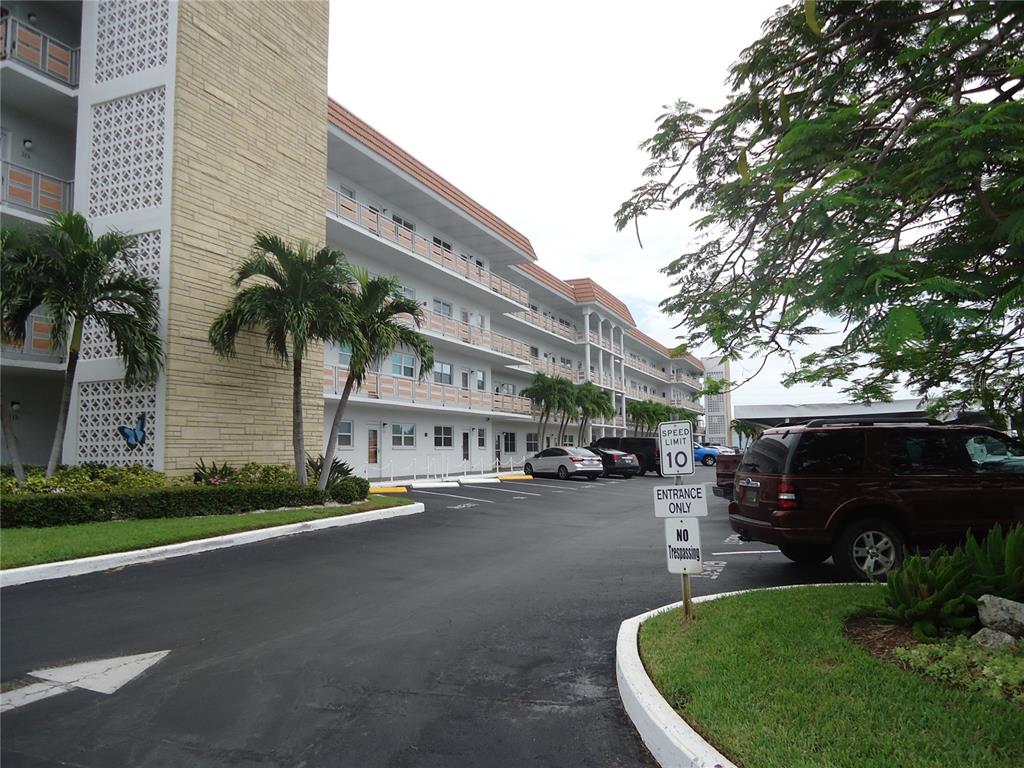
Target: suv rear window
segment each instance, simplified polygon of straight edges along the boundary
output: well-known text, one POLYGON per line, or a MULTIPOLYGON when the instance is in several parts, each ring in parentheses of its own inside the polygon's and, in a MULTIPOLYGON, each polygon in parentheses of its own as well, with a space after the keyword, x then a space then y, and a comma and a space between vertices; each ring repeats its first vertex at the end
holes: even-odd
POLYGON ((738 467, 738 471, 763 474, 782 474, 790 447, 797 436, 788 431, 785 432, 767 434, 756 440, 745 452, 738 467))
POLYGON ((863 432, 846 429, 823 431, 808 431, 803 433, 798 443, 789 468, 789 473, 809 475, 814 474, 839 475, 863 473, 865 439, 863 432))

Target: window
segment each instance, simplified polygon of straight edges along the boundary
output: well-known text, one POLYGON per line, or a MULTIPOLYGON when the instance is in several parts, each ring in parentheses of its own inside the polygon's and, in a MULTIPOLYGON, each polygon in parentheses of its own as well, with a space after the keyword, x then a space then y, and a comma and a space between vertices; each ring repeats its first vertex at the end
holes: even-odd
POLYGON ((415 424, 409 423, 396 423, 392 425, 392 446, 396 448, 415 448, 415 424))
POLYGON ((534 312, 538 312, 539 310, 538 306, 536 304, 530 303, 529 305, 529 309, 534 312))
POLYGON ((574 446, 574 436, 570 434, 566 434, 564 437, 564 445, 570 446, 574 446))
POLYGON ((486 391, 486 379, 485 372, 481 371, 474 371, 475 381, 475 386, 478 391, 486 391))
POLYGON ((434 448, 453 448, 453 426, 434 426, 434 448))
POLYGON ((954 445, 942 431, 922 432, 897 431, 886 436, 886 448, 890 466, 896 475, 919 474, 962 474, 972 471, 970 456, 962 443, 958 446, 954 445))
POLYGON ((452 366, 450 363, 440 362, 435 362, 433 370, 433 378, 435 383, 452 385, 452 366))
POLYGON ((571 323, 563 318, 559 317, 558 321, 560 325, 566 328, 570 328, 571 327, 571 323))
POLYGON ((397 376, 411 378, 415 377, 415 365, 413 355, 398 353, 392 354, 392 375, 397 376))
POLYGON ((400 285, 398 287, 399 294, 400 293, 407 298, 415 300, 416 296, 416 293, 415 289, 406 286, 400 285))
POLYGON ((433 300, 433 309, 434 313, 448 318, 453 318, 453 308, 452 303, 435 298, 433 300))
POLYGON ((502 383, 496 386, 496 392, 507 395, 515 395, 516 393, 514 384, 508 383, 502 383))
POLYGON ((483 268, 486 267, 484 263, 481 259, 478 258, 473 260, 477 267, 483 268))
POLYGON ((352 448, 352 421, 348 420, 340 422, 337 434, 337 448, 342 449, 352 448))
POLYGON ((747 472, 769 474, 778 474, 782 472, 789 449, 796 437, 788 431, 781 433, 773 433, 765 435, 755 441, 742 456, 738 469, 747 472))
POLYGON ((516 432, 505 432, 503 435, 503 449, 505 453, 516 453, 516 432))
POLYGON ((539 450, 538 433, 526 433, 526 451, 529 453, 535 453, 539 450))
POLYGON ((338 346, 338 365, 346 369, 350 367, 351 359, 351 346, 346 344, 338 346))
POLYGON ((559 356, 559 361, 562 367, 571 368, 572 364, 571 359, 563 356, 559 356))
POLYGON ((486 448, 486 428, 478 428, 477 436, 478 438, 478 448, 486 448))
POLYGON ((817 474, 830 475, 860 474, 863 470, 864 450, 864 435, 863 431, 839 430, 804 432, 798 443, 792 459, 789 471, 793 474, 813 475, 817 474))
POLYGON ((958 444, 962 444, 973 466, 973 472, 980 474, 1006 473, 1015 474, 1024 474, 1024 447, 994 435, 986 434, 951 434, 951 439, 958 444))
POLYGON ((353 191, 339 184, 337 191, 342 195, 348 198, 353 200, 355 199, 355 195, 353 191))
POLYGON ((448 252, 452 252, 452 245, 444 240, 437 236, 433 236, 433 243, 437 246, 448 252))
POLYGON ((533 358, 540 358, 540 353, 539 348, 535 346, 530 346, 529 349, 530 356, 533 358))
POLYGON ((396 214, 392 214, 392 220, 398 225, 407 229, 411 231, 415 231, 415 224, 411 222, 396 214))

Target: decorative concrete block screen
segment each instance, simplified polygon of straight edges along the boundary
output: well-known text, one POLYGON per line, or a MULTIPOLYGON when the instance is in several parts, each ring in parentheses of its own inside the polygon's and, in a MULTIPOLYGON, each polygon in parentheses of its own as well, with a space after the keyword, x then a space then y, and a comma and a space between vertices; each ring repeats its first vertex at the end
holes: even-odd
POLYGON ((89 216, 96 217, 154 207, 163 203, 166 102, 165 87, 160 87, 97 104, 92 106, 89 194, 89 216))
POLYGON ((100 0, 97 13, 97 31, 95 81, 101 83, 166 65, 168 60, 170 0, 100 0))
POLYGON ((100 381, 79 383, 78 462, 93 461, 114 465, 142 464, 149 467, 154 467, 154 432, 156 428, 156 395, 154 386, 128 388, 119 380, 100 381), (118 430, 119 426, 135 427, 139 417, 145 415, 145 444, 131 448, 118 430))

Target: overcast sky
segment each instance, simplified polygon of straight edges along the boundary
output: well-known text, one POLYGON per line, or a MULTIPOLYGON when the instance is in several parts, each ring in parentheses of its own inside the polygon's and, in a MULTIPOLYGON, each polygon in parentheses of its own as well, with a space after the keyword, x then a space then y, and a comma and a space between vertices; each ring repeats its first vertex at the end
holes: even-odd
MULTIPOLYGON (((640 181, 646 157, 636 146, 653 133, 656 118, 678 98, 706 107, 717 107, 725 100, 727 68, 743 48, 758 37, 761 23, 781 4, 778 0, 718 0, 706 2, 579 3, 525 0, 502 6, 474 1, 358 3, 332 1, 328 94, 530 238, 542 266, 562 279, 590 276, 628 304, 640 328, 669 346, 677 344, 672 319, 659 312, 658 302, 673 292, 659 269, 694 242, 687 212, 662 213, 645 219, 641 226, 642 250, 632 230, 616 233, 612 214, 640 181)), ((734 394, 734 404, 835 401, 843 399, 836 390, 806 387, 786 389, 778 383, 784 366, 778 362, 734 394)), ((733 368, 735 381, 754 371, 760 360, 733 368)))

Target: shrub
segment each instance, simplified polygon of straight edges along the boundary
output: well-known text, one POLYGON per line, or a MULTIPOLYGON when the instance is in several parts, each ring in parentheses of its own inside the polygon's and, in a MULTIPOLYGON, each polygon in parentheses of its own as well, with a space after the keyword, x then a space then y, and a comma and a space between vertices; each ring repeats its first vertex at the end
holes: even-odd
POLYGON ((980 691, 997 698, 1006 697, 1024 706, 1024 640, 1018 642, 1016 646, 1000 650, 990 650, 977 645, 967 637, 960 636, 951 641, 907 648, 894 648, 893 655, 911 669, 947 684, 980 691))
POLYGON ((367 498, 369 490, 369 480, 356 476, 348 476, 340 479, 328 486, 327 493, 328 497, 336 503, 347 504, 367 498))
POLYGON ((217 514, 231 514, 284 507, 314 506, 325 503, 327 496, 314 487, 302 487, 295 485, 193 485, 171 486, 158 489, 138 489, 75 493, 15 494, 5 499, 0 524, 3 528, 22 527, 40 527, 115 520, 202 516, 217 514))
POLYGON ((46 478, 44 467, 32 467, 26 470, 26 480, 24 488, 19 489, 13 477, 3 476, 0 480, 0 490, 4 495, 18 493, 40 493, 99 492, 111 489, 128 489, 157 488, 166 487, 168 480, 164 474, 140 465, 120 466, 107 466, 95 463, 87 465, 60 467, 51 478, 46 478))
POLYGON ((1024 524, 1017 524, 1004 536, 1001 527, 995 528, 979 543, 969 531, 964 551, 972 570, 980 581, 978 595, 991 594, 1017 601, 1024 601, 1024 524))
MULTIPOLYGON (((352 472, 351 467, 346 463, 337 458, 333 458, 326 487, 328 490, 341 479, 351 476, 352 472)), ((306 463, 310 484, 318 484, 325 460, 323 454, 315 458, 307 455, 306 463)))
POLYGON ((210 467, 205 466, 205 461, 201 458, 195 465, 193 475, 193 479, 196 484, 217 485, 221 485, 229 483, 235 480, 237 475, 237 470, 225 461, 219 468, 215 461, 211 463, 210 467))
POLYGON ((280 464, 261 464, 254 462, 250 462, 241 467, 238 471, 236 477, 237 482, 247 484, 258 484, 281 485, 297 484, 297 478, 293 467, 280 464))

